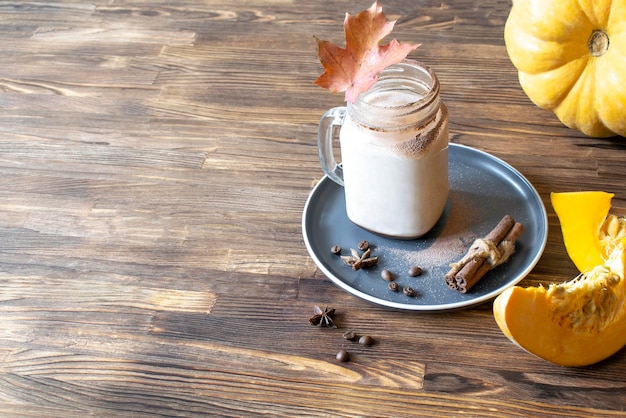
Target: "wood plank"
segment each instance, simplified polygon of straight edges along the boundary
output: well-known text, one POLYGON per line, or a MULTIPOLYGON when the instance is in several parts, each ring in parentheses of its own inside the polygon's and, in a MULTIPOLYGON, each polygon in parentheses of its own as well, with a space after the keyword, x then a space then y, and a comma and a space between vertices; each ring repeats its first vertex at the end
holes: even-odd
MULTIPOLYGON (((464 311, 426 314, 387 309, 355 298, 328 281, 306 251, 301 230, 302 210, 313 186, 322 178, 317 149, 318 120, 327 108, 344 105, 342 94, 332 94, 312 84, 321 71, 314 36, 342 43, 343 16, 369 6, 332 1, 262 0, 245 1, 96 0, 88 2, 0 2, 0 10, 0 270, 0 408, 3 416, 29 417, 130 416, 425 416, 429 417, 624 416, 626 350, 588 368, 562 368, 540 360, 509 342, 493 320, 491 301, 464 311), (336 307, 338 329, 320 329, 308 323, 315 305, 336 307), (369 348, 341 337, 349 329, 375 338, 369 348), (334 357, 342 347, 352 354, 351 362, 339 363, 334 357)), ((521 285, 544 285, 573 278, 578 273, 565 252, 558 220, 550 204, 550 192, 600 188, 615 193, 614 211, 626 214, 626 191, 623 138, 592 139, 563 126, 552 113, 535 107, 522 91, 504 45, 503 29, 511 4, 506 0, 436 2, 387 0, 382 4, 389 19, 397 19, 393 36, 404 42, 423 43, 411 56, 433 67, 442 83, 442 97, 450 110, 450 141, 483 150, 510 163, 534 184, 548 212, 549 234, 545 254, 521 285)))

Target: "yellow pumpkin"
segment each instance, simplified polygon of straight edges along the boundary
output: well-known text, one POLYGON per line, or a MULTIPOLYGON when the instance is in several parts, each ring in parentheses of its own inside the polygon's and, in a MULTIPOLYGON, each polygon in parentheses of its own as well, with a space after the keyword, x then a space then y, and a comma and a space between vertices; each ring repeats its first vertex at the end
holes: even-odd
POLYGON ((565 125, 593 137, 626 136, 626 54, 626 5, 623 1, 603 0, 513 0, 513 6, 506 22, 504 36, 507 51, 512 62, 519 72, 520 85, 531 100, 541 108, 552 110, 565 125))
POLYGON ((551 200, 561 223, 565 245, 570 256, 582 273, 572 280, 561 284, 553 284, 546 288, 542 286, 524 288, 517 286, 507 289, 495 299, 493 308, 495 320, 502 331, 508 338, 529 352, 554 363, 565 366, 580 366, 589 365, 607 358, 626 345, 626 220, 608 214, 613 194, 592 191, 568 193, 552 193, 551 200))

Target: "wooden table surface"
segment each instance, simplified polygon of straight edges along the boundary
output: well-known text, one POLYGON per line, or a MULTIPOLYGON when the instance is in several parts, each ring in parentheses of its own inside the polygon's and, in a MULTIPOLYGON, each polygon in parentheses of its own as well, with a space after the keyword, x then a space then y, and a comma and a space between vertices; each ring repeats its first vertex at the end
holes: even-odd
MULTIPOLYGON (((0 2, 0 416, 309 416, 313 417, 392 416, 626 416, 626 349, 598 364, 582 368, 561 368, 528 354, 505 338, 495 323, 490 302, 461 311, 429 314, 390 309, 356 298, 330 282, 316 266, 305 247, 301 226, 304 203, 322 174, 317 153, 317 123, 325 109, 343 104, 343 97, 311 84, 322 71, 313 35, 342 44, 344 12, 355 13, 370 6, 370 1, 222 0, 94 0, 88 1, 0 2), (313 328, 308 321, 315 304, 336 308, 338 329, 313 328), (377 342, 369 348, 346 342, 341 336, 349 329, 372 336, 377 342), (353 353, 351 361, 339 364, 334 356, 344 346, 353 353)), ((431 66, 440 77, 443 98, 450 110, 450 141, 488 152, 517 168, 536 188, 548 212, 549 236, 542 259, 520 285, 526 286, 572 279, 577 272, 565 253, 559 225, 548 198, 551 191, 604 190, 615 193, 614 210, 626 212, 626 143, 623 138, 593 139, 562 126, 552 113, 535 107, 522 92, 504 46, 503 27, 512 3, 508 0, 383 1, 388 19, 398 19, 394 34, 401 42, 423 43, 411 56, 431 66)))

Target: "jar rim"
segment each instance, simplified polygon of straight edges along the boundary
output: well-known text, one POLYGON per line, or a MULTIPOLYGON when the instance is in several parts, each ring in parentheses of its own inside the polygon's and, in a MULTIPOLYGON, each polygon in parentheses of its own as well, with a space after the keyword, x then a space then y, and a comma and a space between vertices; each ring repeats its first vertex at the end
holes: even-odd
POLYGON ((434 72, 426 65, 416 60, 410 59, 405 59, 402 62, 388 66, 383 70, 375 84, 367 91, 359 95, 353 106, 361 107, 363 106, 381 109, 397 110, 410 108, 430 102, 439 95, 439 91, 440 87, 438 78, 434 72), (391 80, 396 81, 401 80, 407 83, 415 84, 413 87, 422 87, 425 91, 423 95, 418 99, 414 101, 395 105, 382 105, 368 102, 367 99, 370 94, 383 91, 399 90, 411 90, 410 86, 405 86, 399 89, 397 85, 392 88, 386 85, 391 80), (424 83, 419 83, 415 81, 417 75, 421 75, 420 79, 424 83))
POLYGON ((429 67, 415 60, 405 60, 384 69, 376 83, 368 90, 360 95, 354 103, 347 102, 347 114, 358 123, 371 129, 394 131, 418 124, 424 124, 434 118, 440 103, 438 78, 429 67))

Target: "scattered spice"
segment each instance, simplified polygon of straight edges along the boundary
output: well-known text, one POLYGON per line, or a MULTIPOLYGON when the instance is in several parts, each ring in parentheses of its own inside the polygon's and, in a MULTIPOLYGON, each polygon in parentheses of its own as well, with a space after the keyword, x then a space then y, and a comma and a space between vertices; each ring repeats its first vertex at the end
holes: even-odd
POLYGON ((345 264, 351 266, 354 271, 358 270, 362 268, 367 268, 376 265, 378 261, 378 257, 376 256, 371 257, 371 249, 369 248, 359 255, 358 251, 354 249, 350 249, 351 253, 351 256, 341 256, 341 257, 345 264))
MULTIPOLYGON (((465 194, 451 193, 450 202, 453 209, 449 212, 448 217, 440 233, 423 241, 423 245, 418 241, 415 246, 400 246, 384 241, 376 245, 376 254, 388 261, 394 261, 397 265, 396 270, 404 276, 411 266, 420 266, 423 270, 423 275, 437 271, 443 266, 444 270, 440 276, 446 273, 445 268, 450 262, 466 252, 469 245, 478 236, 468 232, 467 226, 480 222, 484 219, 479 206, 465 194)), ((466 167, 467 171, 462 174, 468 178, 483 175, 479 169, 472 167, 466 167)), ((439 291, 444 292, 448 291, 444 284, 439 291)), ((409 284, 418 286, 414 283, 406 282, 409 284)))
POLYGON ((314 314, 309 320, 310 324, 315 326, 331 328, 337 328, 333 321, 335 313, 335 309, 326 307, 322 310, 318 305, 314 305, 314 314))
MULTIPOLYGON (((322 310, 317 304, 314 307, 314 315, 309 320, 311 325, 322 327, 337 328, 333 321, 333 318, 335 314, 335 309, 327 306, 322 310)), ((358 341, 359 344, 363 346, 371 346, 375 341, 370 335, 364 335, 359 337, 355 331, 351 330, 343 334, 343 339, 350 341, 358 341)), ((347 362, 350 358, 350 353, 343 348, 336 353, 336 360, 340 362, 347 362)), ((395 283, 394 281, 389 283, 395 283)))

